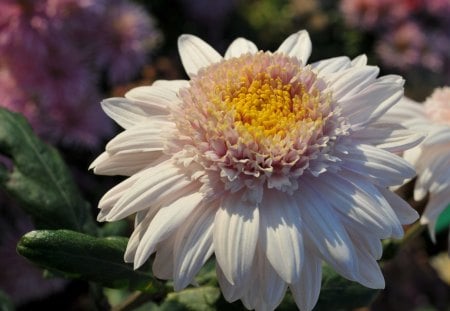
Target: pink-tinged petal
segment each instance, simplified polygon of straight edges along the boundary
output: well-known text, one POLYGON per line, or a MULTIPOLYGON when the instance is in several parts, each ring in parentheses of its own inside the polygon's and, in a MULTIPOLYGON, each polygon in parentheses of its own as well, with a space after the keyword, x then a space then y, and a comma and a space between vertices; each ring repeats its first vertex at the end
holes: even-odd
POLYGON ((291 195, 285 194, 275 190, 266 190, 261 204, 260 219, 261 217, 260 232, 261 239, 260 244, 262 249, 265 253, 269 261, 275 270, 285 282, 290 283, 297 282, 299 278, 302 267, 304 254, 302 237, 301 232, 303 226, 299 209, 291 195))
POLYGON ((200 204, 204 197, 202 193, 194 192, 196 193, 184 196, 167 206, 160 208, 151 222, 143 236, 136 251, 134 262, 135 269, 139 268, 148 258, 154 251, 157 244, 166 238, 185 223, 190 215, 200 204))
POLYGON ((240 55, 248 53, 255 54, 258 50, 257 46, 252 42, 244 38, 237 38, 231 43, 226 52, 224 58, 227 59, 234 57, 239 57, 240 55))
POLYGON ((224 198, 221 206, 218 210, 215 218, 214 231, 214 243, 216 260, 228 281, 232 284, 240 284, 246 277, 250 271, 254 256, 258 238, 260 218, 259 217, 259 209, 256 204, 242 201, 240 194, 230 194, 224 198))
POLYGON ((303 65, 306 65, 309 58, 311 54, 312 48, 312 44, 308 32, 304 30, 298 32, 289 36, 279 47, 276 52, 281 53, 287 54, 288 56, 295 57, 301 61, 303 65))
POLYGON ((319 75, 329 74, 349 68, 351 65, 350 59, 348 57, 344 56, 339 56, 341 57, 336 57, 330 58, 316 62, 311 64, 311 68, 312 68, 319 73, 319 75))
POLYGON ((191 77, 196 74, 200 69, 221 61, 222 57, 219 53, 208 44, 199 38, 195 36, 191 35, 181 35, 178 40, 178 48, 182 63, 187 73, 191 77))
POLYGON ((299 281, 296 283, 289 285, 291 291, 295 301, 300 310, 305 311, 309 311, 313 309, 317 302, 319 297, 321 285, 322 269, 321 259, 317 257, 312 254, 308 256, 305 256, 305 260, 299 281))
POLYGON ((194 277, 214 252, 213 241, 214 220, 216 209, 212 206, 207 206, 207 208, 198 208, 192 211, 189 216, 176 232, 176 237, 174 247, 174 256, 175 260, 173 277, 174 281, 174 289, 177 291, 183 289, 191 283, 194 277))

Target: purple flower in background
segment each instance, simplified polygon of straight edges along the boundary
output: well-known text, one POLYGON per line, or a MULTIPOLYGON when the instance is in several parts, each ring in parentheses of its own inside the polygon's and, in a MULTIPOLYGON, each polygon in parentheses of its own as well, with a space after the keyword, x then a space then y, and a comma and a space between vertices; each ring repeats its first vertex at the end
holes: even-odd
POLYGON ((401 69, 405 69, 412 66, 423 66, 431 70, 438 70, 443 61, 441 55, 432 49, 429 40, 419 25, 413 22, 408 22, 403 24, 392 32, 382 36, 376 48, 376 52, 385 64, 391 67, 395 67, 401 69))
POLYGON ((450 43, 450 2, 446 0, 401 0, 397 1, 383 0, 342 0, 340 7, 346 21, 351 27, 359 27, 371 32, 378 40, 376 51, 386 66, 398 68, 404 71, 411 69, 424 69, 435 73, 447 75, 450 73, 450 55, 447 50, 450 43))
POLYGON ((112 130, 112 124, 100 111, 99 100, 101 91, 98 87, 100 74, 106 71, 108 82, 112 83, 125 82, 136 73, 146 60, 146 54, 151 46, 148 42, 155 39, 157 33, 154 29, 150 18, 137 6, 126 1, 60 0, 13 1, 5 0, 0 3, 0 105, 24 114, 38 133, 51 140, 92 146, 112 130))
POLYGON ((145 62, 146 51, 153 47, 160 36, 154 27, 154 23, 150 16, 144 13, 144 9, 132 3, 120 0, 108 2, 105 6, 105 10, 103 20, 100 26, 100 30, 101 36, 95 37, 98 42, 97 61, 100 66, 105 67, 110 83, 115 84, 127 81, 136 74, 138 70, 145 62))

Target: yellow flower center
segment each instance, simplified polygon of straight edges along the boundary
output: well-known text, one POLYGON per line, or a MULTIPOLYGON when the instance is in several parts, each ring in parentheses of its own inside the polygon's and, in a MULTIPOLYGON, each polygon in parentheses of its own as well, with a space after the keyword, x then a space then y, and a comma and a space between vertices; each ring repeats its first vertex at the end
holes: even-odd
POLYGON ((234 88, 228 84, 224 91, 223 102, 227 109, 235 111, 234 118, 234 124, 238 132, 242 134, 246 132, 250 134, 254 139, 258 140, 262 138, 277 136, 283 139, 290 131, 294 129, 299 121, 311 123, 314 127, 320 125, 322 121, 321 116, 317 116, 312 121, 313 112, 317 110, 319 104, 320 94, 310 94, 303 89, 294 93, 292 92, 292 84, 285 84, 280 77, 273 77, 266 72, 261 72, 250 79, 245 75, 240 78, 241 82, 240 87, 234 88))
POLYGON ((167 147, 177 151, 177 146, 182 146, 176 157, 181 165, 187 166, 191 160, 202 166, 214 176, 214 172, 219 172, 218 178, 225 183, 225 189, 234 192, 247 187, 246 200, 257 202, 261 201, 262 185, 284 191, 291 192, 297 189, 297 178, 307 171, 316 176, 325 171, 328 166, 333 164, 336 160, 325 155, 334 145, 339 136, 346 135, 349 128, 336 105, 326 82, 309 66, 303 65, 297 58, 288 56, 281 53, 258 52, 224 60, 201 69, 190 81, 189 87, 181 89, 179 93, 181 101, 180 105, 174 106, 171 115, 179 130, 167 147), (321 165, 311 165, 317 162, 321 165))

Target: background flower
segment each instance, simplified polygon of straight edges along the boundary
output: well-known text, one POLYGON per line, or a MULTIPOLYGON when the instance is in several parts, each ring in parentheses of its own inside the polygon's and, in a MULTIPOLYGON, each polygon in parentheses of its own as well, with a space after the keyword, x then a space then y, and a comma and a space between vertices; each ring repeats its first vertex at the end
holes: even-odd
POLYGON ((424 212, 421 217, 421 223, 428 225, 430 234, 433 240, 435 240, 435 227, 438 217, 450 203, 450 87, 437 88, 427 99, 422 105, 406 98, 390 112, 388 114, 391 118, 416 131, 427 133, 426 139, 418 146, 404 153, 404 158, 414 165, 418 174, 414 190, 414 199, 418 201, 422 200, 429 195, 424 212))

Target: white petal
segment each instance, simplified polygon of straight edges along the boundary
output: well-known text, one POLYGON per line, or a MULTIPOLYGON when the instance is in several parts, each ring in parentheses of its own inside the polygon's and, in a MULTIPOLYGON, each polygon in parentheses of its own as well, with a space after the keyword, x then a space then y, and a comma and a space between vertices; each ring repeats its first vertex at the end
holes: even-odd
POLYGON ((404 200, 401 197, 389 190, 384 188, 378 187, 379 192, 380 191, 391 206, 398 218, 401 224, 405 225, 410 224, 414 222, 419 218, 419 214, 404 200))
POLYGON ((239 284, 245 279, 250 270, 255 252, 259 229, 259 211, 258 207, 247 202, 242 202, 240 194, 230 194, 224 200, 215 217, 214 240, 215 253, 216 259, 222 270, 225 276, 231 284, 239 284))
POLYGON ((181 35, 178 40, 178 48, 182 63, 187 73, 191 77, 196 74, 200 69, 221 61, 222 57, 219 53, 208 44, 204 41, 197 37, 192 35, 181 35))
POLYGON ((155 277, 164 280, 168 280, 173 278, 174 260, 175 260, 174 255, 174 247, 175 235, 172 235, 167 239, 159 243, 156 247, 156 254, 153 263, 152 267, 152 271, 155 277))
POLYGON ((112 188, 107 192, 105 193, 99 202, 98 207, 101 211, 97 219, 99 221, 105 221, 107 215, 112 208, 116 203, 124 194, 129 189, 133 186, 140 177, 141 173, 137 173, 126 179, 117 185, 112 188))
POLYGON ((244 289, 242 300, 243 304, 250 309, 273 311, 280 304, 285 294, 288 285, 282 280, 266 258, 264 252, 261 250, 257 249, 251 273, 252 279, 251 283, 244 289))
POLYGON ((123 195, 110 212, 107 219, 109 221, 117 220, 128 216, 140 210, 147 208, 152 205, 156 205, 161 198, 168 194, 174 195, 178 191, 188 186, 191 182, 181 173, 180 173, 178 168, 174 167, 170 160, 159 165, 146 169, 146 170, 141 177, 129 191, 123 195))
POLYGON ((450 127, 446 126, 443 126, 439 127, 431 133, 423 143, 423 144, 426 148, 426 146, 439 145, 450 144, 450 127))
POLYGON ((126 129, 145 120, 148 116, 142 108, 137 105, 135 105, 132 101, 125 98, 109 98, 102 101, 101 104, 102 108, 106 114, 122 127, 126 129))
POLYGON ((242 297, 248 284, 252 284, 251 281, 251 273, 250 273, 248 278, 249 282, 242 281, 240 284, 236 284, 234 285, 229 282, 218 264, 216 264, 216 271, 217 279, 219 283, 221 291, 226 301, 230 302, 234 302, 242 297))
POLYGON ((387 112, 382 118, 383 121, 391 123, 398 123, 400 124, 410 120, 418 119, 423 119, 425 114, 424 110, 423 105, 413 101, 406 97, 402 97, 402 99, 387 112))
POLYGON ((354 67, 359 67, 366 66, 368 60, 366 55, 364 54, 363 54, 356 57, 351 61, 351 65, 354 67))
POLYGON ((375 81, 375 79, 379 72, 379 68, 372 66, 365 66, 363 67, 353 67, 333 73, 324 75, 323 78, 332 92, 333 98, 337 100, 341 101, 349 97, 359 93, 362 90, 375 81))
POLYGON ((173 90, 163 86, 155 85, 150 86, 140 86, 132 89, 125 94, 125 98, 133 101, 133 104, 139 107, 144 111, 146 115, 150 116, 155 115, 165 115, 169 114, 169 108, 174 105, 180 102, 178 95, 178 93, 173 90))
POLYGON ((327 179, 323 179, 321 183, 325 192, 334 193, 333 200, 329 202, 341 213, 342 217, 348 217, 364 226, 368 232, 370 230, 379 238, 385 238, 389 237, 402 238, 403 234, 403 229, 397 217, 389 204, 384 197, 373 184, 363 176, 347 171, 343 170, 337 174, 330 174, 327 179))
MULTIPOLYGON (((355 261, 356 255, 349 236, 339 219, 335 214, 334 210, 324 198, 321 194, 317 193, 306 183, 301 183, 300 188, 304 190, 297 195, 299 207, 304 225, 304 231, 305 235, 311 243, 309 249, 316 249, 324 260, 328 263, 339 273, 345 277, 352 280, 357 276, 357 264, 355 261)), ((332 202, 335 198, 333 193, 324 192, 329 198, 332 202)))
POLYGON ((161 208, 152 220, 148 228, 142 238, 136 251, 134 262, 135 269, 141 266, 155 250, 156 244, 165 239, 183 224, 195 208, 197 208, 203 199, 203 194, 197 192, 192 194, 182 197, 169 205, 161 208))
POLYGON ((129 239, 124 255, 124 261, 130 263, 134 262, 137 250, 142 239, 142 238, 147 230, 149 225, 153 218, 159 210, 159 207, 154 207, 147 210, 137 212, 135 219, 135 227, 129 239))
POLYGON ((114 154, 112 154, 105 152, 98 157, 91 165, 95 174, 114 176, 115 175, 130 176, 135 174, 141 170, 153 164, 154 165, 167 158, 161 151, 150 151, 144 152, 138 151, 140 152, 121 152, 114 154))
POLYGON ((214 216, 217 209, 209 205, 200 207, 191 212, 185 223, 181 225, 180 229, 177 232, 174 247, 174 254, 175 262, 173 275, 175 291, 181 290, 191 283, 194 277, 213 253, 213 234, 214 216))
POLYGON ((312 44, 308 32, 304 30, 298 32, 291 35, 286 39, 284 41, 277 50, 276 52, 280 53, 284 53, 291 57, 295 57, 301 61, 303 65, 306 65, 312 50, 312 44))
POLYGON ((354 245, 355 249, 359 249, 368 254, 374 259, 377 260, 381 259, 383 251, 383 246, 380 239, 376 236, 372 235, 370 231, 364 231, 364 226, 359 223, 355 222, 351 219, 344 216, 341 216, 340 218, 346 229, 354 245))
POLYGON ((375 259, 369 256, 370 254, 366 252, 359 248, 356 248, 357 251, 359 267, 358 268, 359 272, 359 276, 356 281, 366 287, 374 289, 384 289, 385 285, 384 277, 382 273, 379 265, 375 259))
POLYGON ((332 73, 346 69, 350 67, 351 63, 349 58, 345 56, 339 56, 341 57, 336 57, 330 58, 316 62, 311 64, 311 68, 318 72, 320 76, 321 75, 332 73))
POLYGON ((445 210, 450 203, 450 196, 449 191, 443 191, 440 193, 432 194, 424 212, 420 220, 421 224, 427 224, 438 219, 439 215, 445 210))
POLYGON ((276 190, 266 190, 264 194, 260 215, 261 219, 260 231, 261 237, 260 244, 263 251, 264 251, 273 267, 284 281, 288 283, 292 283, 298 280, 302 268, 304 252, 303 247, 303 240, 301 234, 301 215, 298 207, 293 200, 291 196, 280 192, 276 190))
POLYGON ((313 309, 318 300, 320 292, 321 286, 322 269, 321 264, 321 260, 312 254, 308 254, 305 258, 304 265, 301 274, 299 282, 290 285, 289 287, 291 291, 295 301, 300 310, 305 311, 309 311, 313 309))
POLYGON ((189 87, 189 81, 185 80, 157 80, 153 82, 152 86, 162 87, 174 93, 173 95, 177 96, 177 93, 178 95, 180 89, 189 87))
POLYGON ((119 134, 115 137, 107 144, 105 150, 113 154, 121 151, 130 152, 135 152, 139 151, 143 152, 148 151, 162 151, 164 148, 165 137, 161 134, 172 130, 176 127, 171 121, 164 121, 158 118, 153 118, 153 117, 144 123, 139 124, 128 129, 119 134))
POLYGON ((342 108, 342 112, 349 120, 353 128, 357 129, 374 121, 379 118, 402 98, 403 94, 403 87, 398 84, 392 84, 375 82, 354 96, 346 96, 346 98, 339 101, 339 104, 342 108))
POLYGON ((257 46, 252 42, 244 38, 237 38, 231 43, 226 52, 224 57, 225 59, 229 59, 233 57, 238 57, 244 54, 248 53, 255 54, 258 50, 257 46))
POLYGON ((385 186, 391 186, 403 184, 404 181, 415 176, 416 174, 415 170, 407 161, 396 155, 387 151, 368 145, 358 145, 347 148, 348 154, 343 155, 340 157, 343 161, 342 167, 364 176, 368 176, 379 184, 385 186))
POLYGON ((372 145, 384 150, 394 153, 398 153, 416 146, 422 142, 425 136, 417 131, 409 130, 399 124, 374 122, 367 127, 353 133, 352 138, 358 140, 358 143, 372 145))

